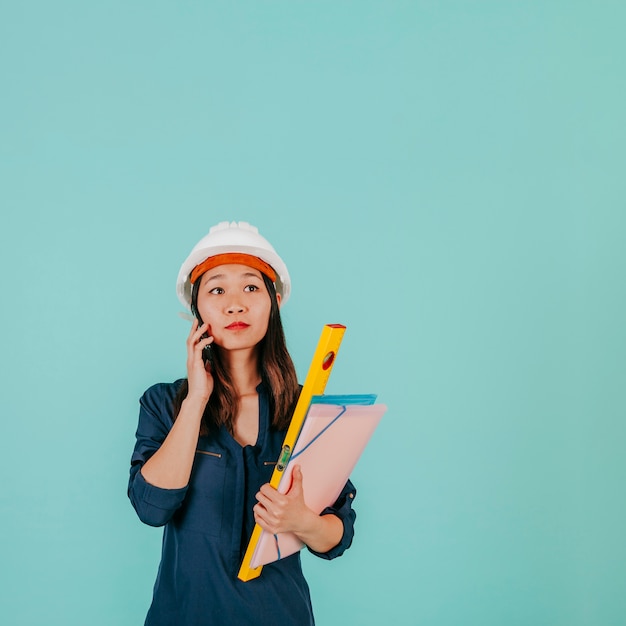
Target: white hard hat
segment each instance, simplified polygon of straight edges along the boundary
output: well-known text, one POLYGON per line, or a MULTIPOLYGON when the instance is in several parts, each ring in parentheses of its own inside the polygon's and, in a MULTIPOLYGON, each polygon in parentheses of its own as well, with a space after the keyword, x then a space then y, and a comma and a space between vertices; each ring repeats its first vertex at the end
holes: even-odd
POLYGON ((208 258, 216 255, 230 253, 241 253, 255 256, 270 265, 276 274, 275 284, 277 293, 281 295, 281 305, 285 303, 289 297, 291 284, 289 274, 285 264, 268 241, 258 233, 258 229, 246 222, 230 222, 224 221, 212 227, 207 235, 198 242, 182 265, 178 275, 176 289, 179 300, 186 308, 191 309, 191 301, 192 285, 190 279, 190 275, 193 269, 208 258))

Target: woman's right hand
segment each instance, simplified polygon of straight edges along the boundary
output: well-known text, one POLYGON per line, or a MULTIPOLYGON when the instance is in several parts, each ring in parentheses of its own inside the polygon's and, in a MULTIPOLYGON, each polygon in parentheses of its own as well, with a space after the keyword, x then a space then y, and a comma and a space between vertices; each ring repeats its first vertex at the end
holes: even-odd
POLYGON ((186 342, 187 354, 188 393, 182 404, 177 417, 167 435, 153 455, 145 462, 140 471, 144 478, 149 484, 164 489, 181 489, 189 484, 198 441, 200 425, 206 405, 214 387, 214 382, 209 365, 205 366, 202 356, 203 348, 213 342, 213 337, 201 338, 204 333, 211 333, 207 324, 200 326, 195 319, 186 342))
POLYGON ((206 402, 209 398, 213 390, 214 382, 209 363, 205 364, 202 354, 204 348, 212 343, 214 339, 212 336, 204 337, 201 336, 209 332, 209 327, 206 322, 202 326, 198 326, 198 320, 194 319, 190 333, 187 339, 187 375, 189 387, 187 397, 193 396, 201 398, 206 402))

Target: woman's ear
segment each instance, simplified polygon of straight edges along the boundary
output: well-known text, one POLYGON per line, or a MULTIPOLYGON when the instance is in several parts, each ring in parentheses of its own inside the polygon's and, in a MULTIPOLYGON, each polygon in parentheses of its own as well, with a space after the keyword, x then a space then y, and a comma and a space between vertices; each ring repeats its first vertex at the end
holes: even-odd
POLYGON ((276 297, 277 303, 280 309, 281 299, 281 294, 277 292, 276 293, 276 297))

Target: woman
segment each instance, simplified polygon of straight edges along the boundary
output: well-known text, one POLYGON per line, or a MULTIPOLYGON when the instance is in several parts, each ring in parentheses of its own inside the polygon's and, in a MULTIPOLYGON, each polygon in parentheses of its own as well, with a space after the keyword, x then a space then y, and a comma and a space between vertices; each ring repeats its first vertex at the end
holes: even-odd
POLYGON ((279 308, 289 297, 290 279, 286 266, 270 244, 249 223, 222 222, 197 244, 181 268, 176 288, 180 299, 196 316, 187 340, 187 379, 151 387, 141 398, 137 441, 132 458, 128 494, 141 520, 152 526, 165 526, 161 560, 146 626, 223 624, 232 625, 266 624, 303 625, 314 623, 308 586, 302 573, 299 553, 265 566, 260 577, 245 583, 236 576, 255 522, 271 533, 294 532, 315 555, 328 559, 340 556, 352 541, 355 514, 351 507, 356 491, 349 481, 335 504, 318 515, 307 508, 302 495, 302 473, 295 469, 291 489, 282 495, 268 484, 299 392, 295 369, 286 348, 279 308))

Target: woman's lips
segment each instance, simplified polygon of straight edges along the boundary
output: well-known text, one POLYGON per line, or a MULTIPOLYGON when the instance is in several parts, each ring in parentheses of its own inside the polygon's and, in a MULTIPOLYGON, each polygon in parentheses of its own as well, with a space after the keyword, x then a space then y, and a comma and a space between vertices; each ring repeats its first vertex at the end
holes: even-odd
POLYGON ((229 330, 242 330, 249 327, 249 325, 243 322, 233 322, 233 323, 227 326, 226 329, 229 330))

